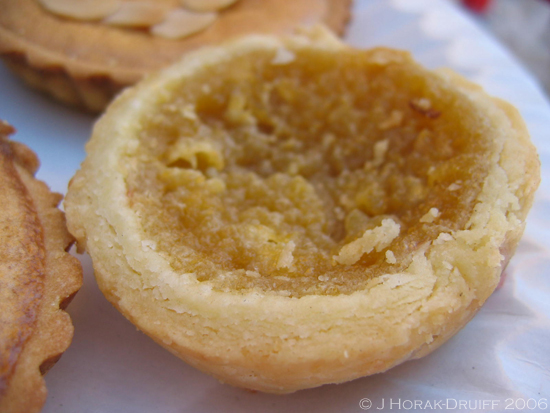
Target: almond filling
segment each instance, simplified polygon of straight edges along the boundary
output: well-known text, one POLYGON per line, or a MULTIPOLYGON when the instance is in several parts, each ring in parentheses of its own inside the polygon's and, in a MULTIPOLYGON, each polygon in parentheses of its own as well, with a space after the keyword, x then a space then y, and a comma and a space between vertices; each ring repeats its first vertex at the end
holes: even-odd
POLYGON ((122 1, 118 0, 37 0, 45 9, 60 16, 81 20, 98 20, 106 17, 115 12, 119 7, 122 1))
POLYGON ((116 26, 125 27, 149 27, 160 23, 165 20, 169 8, 164 5, 147 1, 134 1, 122 3, 116 12, 106 17, 103 21, 103 23, 116 26))
POLYGON ((37 0, 45 9, 54 14, 62 17, 85 21, 92 20, 98 20, 102 24, 117 26, 121 28, 136 29, 145 28, 150 30, 151 35, 172 39, 182 39, 204 30, 214 23, 218 17, 217 12, 235 4, 238 0, 180 0, 181 7, 166 1, 141 0, 137 1, 113 0, 37 0))
POLYGON ((235 3, 238 0, 180 0, 180 2, 185 8, 199 12, 214 12, 228 7, 235 3))
POLYGON ((336 54, 310 51, 291 52, 282 64, 277 58, 282 52, 257 52, 237 57, 221 66, 205 68, 187 80, 172 85, 155 110, 142 120, 138 153, 129 155, 127 181, 129 202, 141 220, 145 236, 178 272, 195 273, 198 279, 221 291, 255 290, 289 296, 349 294, 363 287, 376 276, 400 271, 409 264, 412 252, 426 247, 440 235, 465 228, 488 170, 486 156, 490 144, 485 141, 482 121, 464 99, 457 99, 458 92, 444 89, 437 77, 426 77, 424 70, 407 62, 380 62, 375 52, 349 51, 336 54))
POLYGON ((165 20, 151 27, 150 31, 153 35, 173 39, 183 38, 204 30, 215 22, 217 18, 217 14, 212 12, 206 13, 199 13, 181 8, 179 9, 174 9, 167 13, 165 20))

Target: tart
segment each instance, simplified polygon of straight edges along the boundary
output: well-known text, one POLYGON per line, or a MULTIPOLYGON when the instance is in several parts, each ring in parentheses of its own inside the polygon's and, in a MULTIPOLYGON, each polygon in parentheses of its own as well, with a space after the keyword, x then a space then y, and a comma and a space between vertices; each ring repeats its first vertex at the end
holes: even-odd
POLYGON ((46 0, 0 0, 0 53, 7 65, 27 83, 63 102, 94 112, 102 111, 113 96, 126 86, 133 84, 145 75, 179 59, 182 54, 201 46, 220 42, 232 37, 249 33, 291 33, 298 25, 324 23, 341 34, 349 18, 350 0, 301 0, 286 2, 283 7, 279 0, 46 0))
POLYGON ((45 401, 47 392, 42 375, 56 362, 69 345, 73 334, 73 326, 67 313, 63 310, 81 285, 82 273, 78 260, 65 252, 74 241, 66 229, 64 215, 57 207, 62 196, 50 192, 46 185, 33 177, 38 167, 38 158, 24 145, 8 140, 8 135, 14 131, 8 124, 0 122, 0 224, 0 411, 4 413, 21 412, 39 412, 45 401))
POLYGON ((98 284, 107 298, 137 327, 186 362, 232 385, 265 392, 286 393, 330 383, 338 383, 387 370, 401 362, 427 355, 461 329, 476 313, 498 285, 501 273, 519 241, 539 180, 539 161, 522 119, 511 105, 495 98, 451 71, 432 72, 421 67, 405 52, 388 49, 354 50, 320 29, 294 37, 251 36, 188 54, 180 62, 154 75, 119 96, 95 125, 84 163, 71 182, 65 203, 69 229, 92 259, 98 284))

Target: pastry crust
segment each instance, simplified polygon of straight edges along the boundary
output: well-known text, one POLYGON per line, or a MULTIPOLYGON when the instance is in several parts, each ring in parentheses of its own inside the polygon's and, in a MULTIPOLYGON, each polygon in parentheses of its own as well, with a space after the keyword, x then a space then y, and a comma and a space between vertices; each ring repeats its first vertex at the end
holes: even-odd
POLYGON ((386 370, 402 362, 428 354, 463 327, 490 296, 523 231, 525 219, 540 179, 539 160, 518 111, 450 71, 432 72, 417 65, 407 53, 388 49, 352 50, 320 30, 302 36, 284 39, 255 36, 196 52, 120 95, 96 125, 81 169, 72 180, 65 203, 70 231, 92 258, 98 284, 108 299, 135 325, 179 358, 229 384, 266 392, 285 393, 329 383, 339 383, 386 370), (319 157, 301 163, 306 153, 320 151, 325 141, 333 145, 319 157), (371 214, 362 235, 353 232, 364 215, 371 214), (357 194, 348 188, 356 173, 360 176, 357 194), (318 208, 323 215, 318 226, 313 215, 318 208), (251 184, 235 187, 243 175, 251 184), (332 185, 338 189, 332 198, 326 195, 332 185), (239 147, 251 135, 250 146, 239 147), (262 138, 269 149, 262 153, 262 138), (367 188, 368 198, 358 195, 367 188), (293 219, 298 225, 285 227, 293 219))
POLYGON ((62 310, 80 287, 82 275, 79 261, 65 252, 74 241, 66 229, 64 215, 56 208, 61 199, 59 194, 51 193, 45 184, 32 177, 38 168, 38 159, 26 146, 6 139, 13 129, 4 123, 0 123, 0 201, 3 207, 0 212, 0 411, 7 413, 18 412, 38 412, 45 401, 47 392, 42 376, 57 360, 66 349, 72 338, 73 328, 68 314, 62 310))
MULTIPOLYGON (((58 100, 92 112, 102 111, 115 94, 127 86, 135 83, 146 75, 179 59, 181 55, 200 46, 218 43, 232 37, 250 33, 281 34, 289 33, 302 24, 325 23, 337 33, 342 33, 350 17, 351 0, 304 0, 289 2, 282 8, 279 0, 242 0, 227 10, 223 10, 219 20, 208 30, 184 39, 174 40, 155 37, 138 30, 129 30, 98 23, 59 18, 41 7, 36 0, 1 0, 0 31, 0 53, 8 66, 31 86, 49 94, 58 100)), ((170 5, 180 4, 175 0, 161 0, 170 5)))

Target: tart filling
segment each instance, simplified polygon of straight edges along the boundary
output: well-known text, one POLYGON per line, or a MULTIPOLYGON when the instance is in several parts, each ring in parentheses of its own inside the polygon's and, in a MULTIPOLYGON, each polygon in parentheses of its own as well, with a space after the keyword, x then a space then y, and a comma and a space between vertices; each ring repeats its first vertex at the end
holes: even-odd
POLYGON ((130 29, 149 29, 150 34, 172 39, 181 39, 206 29, 216 21, 218 17, 217 12, 230 6, 238 0, 182 0, 179 4, 172 1, 145 0, 133 1, 107 0, 98 1, 94 0, 37 0, 46 10, 58 16, 84 21, 99 21, 99 23, 130 29))
POLYGON ((126 176, 131 207, 140 216, 145 236, 159 252, 165 252, 174 270, 195 274, 198 281, 206 282, 219 291, 255 291, 299 297, 310 294, 332 295, 353 293, 381 274, 400 272, 409 265, 412 254, 440 235, 465 229, 492 161, 485 156, 493 143, 481 137, 489 133, 490 124, 483 127, 483 114, 475 111, 470 101, 457 103, 459 91, 444 91, 441 80, 423 78, 421 69, 404 65, 403 56, 395 55, 382 66, 375 57, 384 51, 360 52, 351 50, 329 55, 320 51, 287 52, 283 49, 250 53, 219 66, 209 67, 171 87, 163 102, 144 115, 136 132, 137 150, 126 155, 130 167, 126 176), (284 63, 276 61, 280 52, 293 54, 284 63), (395 262, 387 262, 387 253, 395 257, 395 262))
POLYGON ((315 31, 285 40, 255 35, 223 46, 200 50, 121 95, 97 124, 87 150, 89 155, 70 185, 66 206, 70 230, 92 257, 99 286, 111 302, 138 327, 179 357, 227 382, 252 389, 283 393, 333 382, 340 382, 385 370, 408 359, 428 354, 460 329, 491 294, 520 237, 539 179, 538 159, 521 118, 511 106, 490 96, 452 72, 433 73, 419 66, 405 53, 387 49, 361 51, 350 49, 323 32, 315 31))

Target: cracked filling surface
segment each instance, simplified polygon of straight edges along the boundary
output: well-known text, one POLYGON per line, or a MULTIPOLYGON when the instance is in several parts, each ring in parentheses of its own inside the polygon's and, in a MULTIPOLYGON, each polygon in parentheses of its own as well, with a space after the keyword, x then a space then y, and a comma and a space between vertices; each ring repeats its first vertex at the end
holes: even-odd
POLYGON ((126 157, 128 200, 143 224, 143 248, 154 249, 169 260, 176 272, 191 273, 217 291, 255 291, 290 296, 349 294, 365 287, 370 280, 383 274, 399 272, 409 266, 412 254, 442 234, 465 228, 487 173, 486 153, 490 144, 483 139, 483 120, 461 95, 442 86, 442 81, 408 62, 380 62, 375 51, 341 51, 337 54, 308 51, 253 52, 201 71, 175 83, 141 122, 137 154, 126 157))

